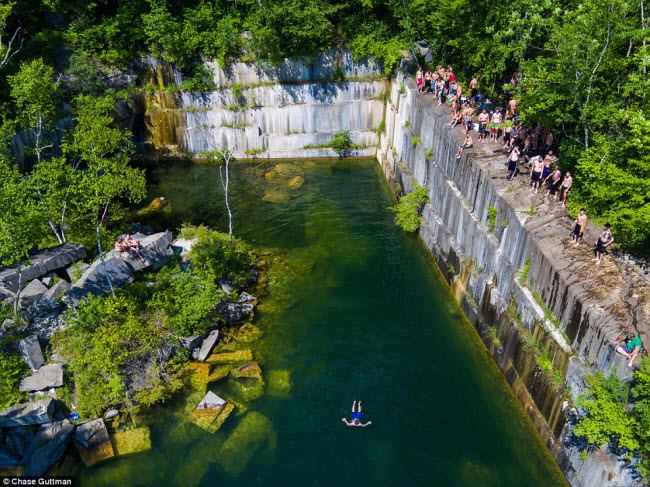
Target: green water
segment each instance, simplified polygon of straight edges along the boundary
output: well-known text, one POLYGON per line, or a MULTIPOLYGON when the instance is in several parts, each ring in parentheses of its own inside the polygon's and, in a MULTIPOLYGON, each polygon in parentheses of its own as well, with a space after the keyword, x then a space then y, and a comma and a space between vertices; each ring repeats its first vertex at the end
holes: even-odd
MULTIPOLYGON (((263 297, 254 322, 265 334, 251 347, 268 380, 265 395, 248 404, 250 410, 231 416, 218 432, 210 435, 184 421, 178 410, 182 397, 154 411, 150 417, 153 450, 106 462, 79 473, 81 485, 132 486, 148 485, 229 486, 405 486, 539 486, 566 485, 566 481, 534 431, 472 327, 464 321, 417 238, 403 233, 393 224, 390 193, 375 161, 293 162, 283 168, 288 176, 301 174, 306 183, 294 192, 283 188, 287 177, 269 181, 263 176, 274 164, 239 164, 232 167, 231 192, 235 233, 263 251, 272 251, 280 257, 269 271, 268 295, 263 297), (363 416, 374 424, 366 428, 348 428, 342 422, 355 399, 363 400, 363 416), (277 375, 288 372, 292 390, 278 391, 277 375), (289 201, 270 203, 261 200, 268 191, 274 191, 289 201), (232 433, 246 444, 224 447, 232 433)), ((172 213, 158 215, 153 222, 158 227, 177 228, 181 222, 204 223, 220 229, 228 228, 217 166, 185 163, 170 163, 148 168, 149 198, 164 196, 171 201, 172 213)), ((231 393, 231 384, 219 382, 212 388, 218 393, 231 393)))

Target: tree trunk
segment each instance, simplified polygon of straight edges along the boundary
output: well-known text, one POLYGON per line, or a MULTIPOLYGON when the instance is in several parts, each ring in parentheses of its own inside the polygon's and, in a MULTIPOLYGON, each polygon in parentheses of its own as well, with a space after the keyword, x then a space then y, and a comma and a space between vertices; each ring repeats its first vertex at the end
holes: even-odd
POLYGON ((101 263, 104 271, 106 280, 109 286, 112 295, 114 298, 115 294, 113 285, 109 275, 108 274, 104 257, 101 245, 101 229, 103 222, 105 216, 110 202, 108 202, 105 207, 101 219, 100 219, 96 228, 96 233, 97 245, 101 263))

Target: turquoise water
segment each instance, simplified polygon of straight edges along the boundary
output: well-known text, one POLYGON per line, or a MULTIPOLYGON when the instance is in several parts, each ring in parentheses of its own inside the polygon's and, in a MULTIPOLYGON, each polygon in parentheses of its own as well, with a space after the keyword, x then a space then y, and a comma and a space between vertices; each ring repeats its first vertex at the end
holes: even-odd
MULTIPOLYGON (((79 473, 81 485, 320 486, 541 486, 566 485, 566 481, 531 426, 473 328, 461 316, 418 239, 399 230, 393 222, 391 195, 376 163, 366 160, 287 163, 266 179, 274 164, 238 164, 231 168, 231 198, 235 234, 261 250, 280 256, 268 270, 269 285, 256 313, 255 323, 265 334, 251 347, 267 378, 266 394, 248 404, 248 411, 236 411, 216 434, 210 434, 185 423, 174 402, 157 409, 150 417, 153 450, 106 462, 79 473), (348 428, 341 423, 356 398, 362 400, 364 418, 373 422, 368 428, 348 428), (291 389, 278 392, 272 377, 279 372, 290 375, 291 389), (305 183, 293 192, 285 187, 288 177, 303 176, 305 183), (224 447, 232 436, 246 439, 234 450, 224 447), (261 201, 271 191, 280 202, 261 201)), ((225 231, 227 223, 217 165, 172 162, 148 168, 149 198, 164 196, 171 201, 171 212, 157 215, 152 221, 156 227, 178 228, 182 222, 204 223, 225 231)), ((229 393, 229 383, 217 382, 213 388, 216 393, 229 393)))

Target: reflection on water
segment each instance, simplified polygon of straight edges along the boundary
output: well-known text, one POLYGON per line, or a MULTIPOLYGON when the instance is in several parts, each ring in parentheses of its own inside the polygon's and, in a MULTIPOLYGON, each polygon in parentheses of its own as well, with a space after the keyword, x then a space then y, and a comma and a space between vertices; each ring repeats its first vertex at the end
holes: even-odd
MULTIPOLYGON (((231 197, 235 234, 255 245, 265 272, 256 293, 262 294, 252 329, 229 333, 217 353, 240 353, 249 350, 262 369, 261 379, 231 373, 242 361, 193 369, 192 387, 140 418, 138 426, 150 426, 152 450, 112 460, 88 469, 68 461, 65 468, 79 476, 81 486, 118 486, 173 485, 183 486, 314 485, 450 485, 475 486, 566 485, 563 477, 515 401, 504 380, 471 327, 463 321, 418 240, 399 231, 392 222, 391 197, 374 161, 304 161, 296 163, 239 163, 232 166, 231 197), (236 407, 215 433, 209 433, 188 418, 207 390, 213 391, 236 407), (363 399, 364 417, 373 421, 371 428, 346 428, 341 421, 355 400, 363 399)), ((171 211, 159 213, 148 222, 157 228, 178 228, 182 222, 203 223, 225 231, 227 222, 217 166, 173 162, 147 168, 150 181, 147 203, 158 195, 169 199, 171 211)))

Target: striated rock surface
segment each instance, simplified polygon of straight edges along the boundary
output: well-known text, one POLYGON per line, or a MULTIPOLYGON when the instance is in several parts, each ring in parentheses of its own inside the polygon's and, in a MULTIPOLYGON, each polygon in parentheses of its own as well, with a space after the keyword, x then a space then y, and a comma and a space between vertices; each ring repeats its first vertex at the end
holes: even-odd
POLYGON ((45 363, 37 335, 33 335, 18 341, 17 346, 20 353, 23 358, 32 371, 37 371, 45 363))
POLYGON ((22 476, 42 476, 64 453, 75 429, 75 427, 67 420, 60 421, 42 425, 40 429, 32 441, 22 461, 27 464, 22 476))
POLYGON ((52 421, 55 408, 55 401, 51 398, 44 399, 23 403, 13 405, 0 412, 0 427, 10 427, 23 425, 27 425, 48 423, 52 421))
POLYGON ((63 364, 57 363, 52 363, 54 364, 44 365, 31 375, 21 380, 19 390, 24 392, 39 391, 55 387, 59 387, 63 385, 63 364))

